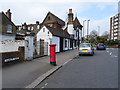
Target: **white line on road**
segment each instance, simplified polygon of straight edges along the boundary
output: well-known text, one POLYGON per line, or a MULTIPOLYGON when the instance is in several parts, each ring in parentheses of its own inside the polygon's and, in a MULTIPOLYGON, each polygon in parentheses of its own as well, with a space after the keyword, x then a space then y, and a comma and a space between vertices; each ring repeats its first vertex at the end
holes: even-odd
POLYGON ((110 52, 110 57, 112 54, 112 52, 110 52))
POLYGON ((110 52, 108 51, 107 51, 108 53, 110 52))
POLYGON ((68 62, 72 60, 71 58, 70 60, 69 60, 63 64, 63 66, 68 63, 68 62))
POLYGON ((115 55, 114 57, 119 57, 115 55))

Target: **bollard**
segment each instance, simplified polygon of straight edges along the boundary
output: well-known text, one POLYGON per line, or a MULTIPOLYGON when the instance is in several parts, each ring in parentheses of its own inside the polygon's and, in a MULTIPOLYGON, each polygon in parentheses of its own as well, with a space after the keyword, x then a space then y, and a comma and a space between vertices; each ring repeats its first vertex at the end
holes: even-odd
POLYGON ((56 44, 52 44, 48 45, 50 46, 50 64, 56 66, 56 51, 55 47, 56 49, 56 44))

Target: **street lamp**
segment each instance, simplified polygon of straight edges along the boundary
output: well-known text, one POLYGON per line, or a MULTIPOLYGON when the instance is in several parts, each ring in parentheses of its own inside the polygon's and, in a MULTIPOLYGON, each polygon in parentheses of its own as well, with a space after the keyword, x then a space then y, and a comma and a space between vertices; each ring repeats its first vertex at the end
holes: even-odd
POLYGON ((98 26, 98 36, 100 36, 100 26, 98 26))
POLYGON ((84 29, 84 24, 86 20, 84 20, 83 23, 83 42, 84 40, 84 31, 85 27, 84 29))
POLYGON ((89 21, 91 20, 87 20, 87 38, 88 40, 89 28, 89 21))
POLYGON ((77 27, 78 39, 78 49, 79 47, 79 29, 77 27))

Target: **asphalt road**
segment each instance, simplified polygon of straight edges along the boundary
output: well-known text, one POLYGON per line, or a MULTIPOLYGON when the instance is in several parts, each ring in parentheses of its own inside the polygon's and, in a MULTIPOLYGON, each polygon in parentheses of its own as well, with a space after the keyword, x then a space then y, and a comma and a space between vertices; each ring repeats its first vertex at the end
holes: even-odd
POLYGON ((90 56, 86 55, 77 57, 75 58, 71 61, 66 64, 60 69, 50 76, 36 87, 37 88, 70 88, 118 88, 118 49, 109 49, 105 50, 95 51, 95 55, 94 56, 90 56))

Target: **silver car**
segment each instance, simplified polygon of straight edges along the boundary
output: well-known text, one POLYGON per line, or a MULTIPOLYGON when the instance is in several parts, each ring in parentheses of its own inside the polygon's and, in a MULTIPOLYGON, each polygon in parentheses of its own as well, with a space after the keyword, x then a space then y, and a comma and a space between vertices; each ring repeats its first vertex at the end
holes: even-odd
POLYGON ((91 43, 81 43, 79 49, 79 56, 83 54, 87 54, 94 55, 94 49, 91 43))

